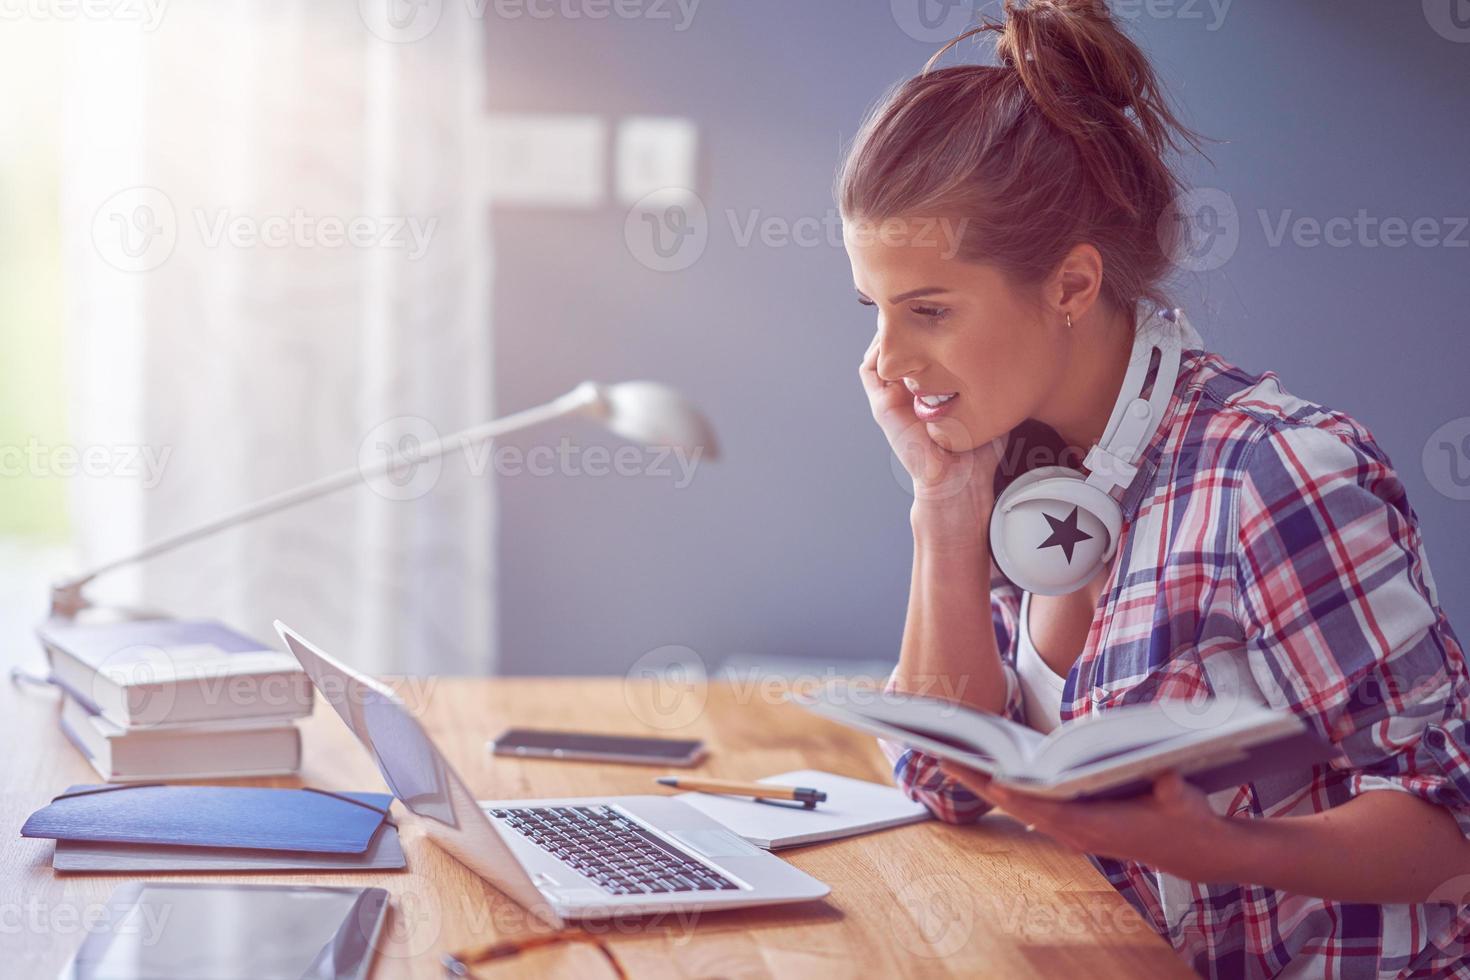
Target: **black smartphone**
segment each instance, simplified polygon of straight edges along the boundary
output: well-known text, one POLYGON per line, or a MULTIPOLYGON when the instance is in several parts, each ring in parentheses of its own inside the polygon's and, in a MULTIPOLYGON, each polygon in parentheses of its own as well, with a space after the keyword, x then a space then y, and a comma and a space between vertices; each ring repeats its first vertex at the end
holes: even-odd
POLYGON ((521 728, 511 728, 491 742, 492 751, 498 755, 575 760, 604 761, 682 767, 694 766, 707 752, 700 740, 684 740, 521 728))

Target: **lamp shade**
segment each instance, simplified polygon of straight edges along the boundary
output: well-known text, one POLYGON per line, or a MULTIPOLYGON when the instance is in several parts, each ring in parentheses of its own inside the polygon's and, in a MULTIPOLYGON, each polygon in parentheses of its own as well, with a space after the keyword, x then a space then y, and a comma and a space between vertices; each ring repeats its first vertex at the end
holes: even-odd
POLYGON ((595 413, 609 430, 627 440, 645 445, 664 446, 709 460, 717 459, 719 454, 713 429, 699 410, 673 388, 656 382, 631 381, 605 385, 593 383, 599 396, 595 413))

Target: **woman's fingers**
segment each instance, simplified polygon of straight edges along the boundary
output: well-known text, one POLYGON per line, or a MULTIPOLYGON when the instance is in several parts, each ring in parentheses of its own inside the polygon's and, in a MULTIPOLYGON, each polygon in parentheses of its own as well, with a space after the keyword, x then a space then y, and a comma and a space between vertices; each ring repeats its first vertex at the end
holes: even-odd
POLYGON ((943 774, 960 783, 978 795, 988 798, 988 793, 992 779, 989 775, 956 762, 946 760, 941 762, 940 769, 943 774))
POLYGON ((888 385, 877 375, 877 361, 879 345, 878 337, 876 333, 861 362, 859 373, 865 388, 871 393, 882 392, 888 385))
MULTIPOLYGON (((1029 832, 1039 829, 1065 844, 1084 851, 1097 850, 1089 846, 1085 836, 1076 836, 1078 819, 1090 816, 1086 810, 1078 810, 1088 804, 1048 800, 1021 793, 1014 792, 994 782, 990 776, 959 764, 946 760, 940 766, 942 772, 1025 826, 1029 832)), ((1095 817, 1111 816, 1100 811, 1095 811, 1095 817)), ((1084 819, 1082 829, 1087 829, 1088 825, 1084 819)))
POLYGON ((904 415, 903 410, 910 400, 907 389, 893 382, 887 382, 877 374, 879 347, 878 338, 875 334, 860 366, 859 374, 874 417, 889 436, 891 442, 902 426, 913 423, 912 413, 904 415))
POLYGON ((940 771, 992 803, 1002 806, 1009 812, 1014 808, 1027 814, 1045 818, 1055 816, 1062 805, 1023 794, 1014 793, 995 783, 990 775, 949 760, 940 763, 940 771))

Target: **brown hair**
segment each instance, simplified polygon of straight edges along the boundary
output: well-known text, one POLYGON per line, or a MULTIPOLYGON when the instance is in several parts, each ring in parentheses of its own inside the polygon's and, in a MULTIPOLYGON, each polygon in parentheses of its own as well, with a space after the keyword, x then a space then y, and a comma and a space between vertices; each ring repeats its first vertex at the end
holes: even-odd
POLYGON ((1104 297, 1118 308, 1129 311, 1140 298, 1168 305, 1158 286, 1168 271, 1179 231, 1173 205, 1182 185, 1165 159, 1185 142, 1199 151, 1201 137, 1178 122, 1143 51, 1120 30, 1103 0, 1004 0, 1005 23, 987 20, 943 46, 920 74, 899 85, 868 115, 839 174, 837 196, 844 221, 947 216, 961 219, 957 257, 994 264, 1025 285, 1043 281, 1075 245, 1086 242, 1098 248, 1104 263, 1104 297), (960 41, 995 33, 1000 65, 964 65, 932 70, 936 60, 960 41))

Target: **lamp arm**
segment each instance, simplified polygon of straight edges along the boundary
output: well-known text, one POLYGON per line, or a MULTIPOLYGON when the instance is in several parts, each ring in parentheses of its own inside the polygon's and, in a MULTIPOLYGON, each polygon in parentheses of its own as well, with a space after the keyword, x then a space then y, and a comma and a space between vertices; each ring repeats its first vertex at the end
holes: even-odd
POLYGON ((201 524, 153 542, 138 551, 112 560, 79 575, 52 585, 52 612, 75 612, 87 606, 80 590, 99 576, 123 566, 150 559, 235 526, 285 510, 363 481, 380 476, 397 467, 422 463, 549 420, 580 412, 606 413, 607 409, 600 386, 592 382, 585 382, 572 391, 548 403, 480 424, 440 438, 422 446, 412 454, 391 455, 374 465, 353 467, 276 494, 201 524))

